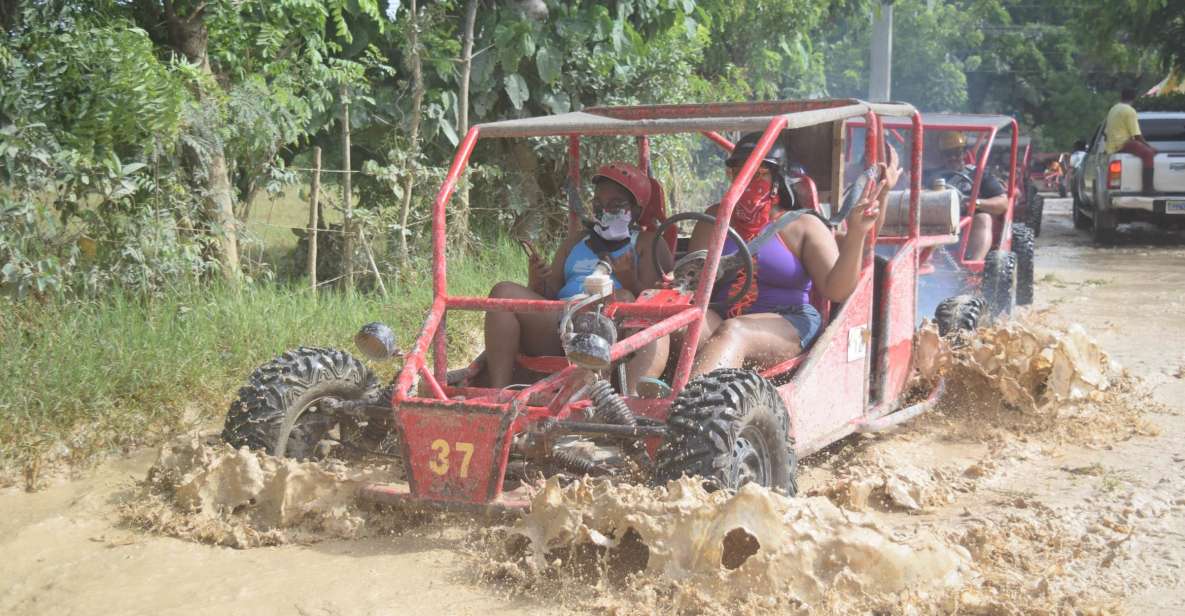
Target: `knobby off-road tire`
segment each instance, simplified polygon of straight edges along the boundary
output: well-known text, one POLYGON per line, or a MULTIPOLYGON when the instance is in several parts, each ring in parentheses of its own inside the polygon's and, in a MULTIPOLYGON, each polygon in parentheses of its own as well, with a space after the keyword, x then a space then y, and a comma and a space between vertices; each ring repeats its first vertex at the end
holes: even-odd
MULTIPOLYGON (((318 402, 330 399, 341 400, 378 399, 380 387, 374 374, 357 359, 343 351, 329 348, 302 347, 285 353, 255 370, 232 404, 221 437, 232 446, 263 450, 274 455, 302 459, 316 456, 318 445, 338 422, 333 415, 318 408, 318 402)), ((343 433, 356 431, 340 426, 343 433)))
POLYGON ((1072 211, 1072 220, 1074 228, 1080 230, 1086 230, 1090 228, 1092 223, 1090 218, 1082 211, 1085 206, 1076 187, 1073 192, 1072 211))
POLYGON ((1034 299, 1035 269, 1035 243, 1033 231, 1024 224, 1013 225, 1012 250, 1015 256, 1016 268, 1016 292, 1015 299, 1016 305, 1031 305, 1034 299))
POLYGON ((984 266, 981 288, 981 293, 986 303, 989 315, 994 319, 1010 314, 1015 304, 1016 272, 1016 256, 1011 252, 993 250, 986 255, 984 266))
POLYGON ((751 370, 719 369, 692 380, 674 401, 668 418, 666 438, 657 451, 655 481, 659 486, 684 475, 702 478, 711 488, 734 490, 751 481, 791 496, 797 492, 796 474, 797 461, 789 431, 789 415, 774 386, 751 370))
POLYGON ((1045 198, 1037 193, 1028 201, 1027 216, 1026 223, 1032 231, 1034 237, 1039 237, 1042 228, 1043 212, 1045 198))
POLYGON ((944 300, 936 307, 934 317, 941 337, 945 337, 960 331, 974 331, 986 309, 986 303, 983 298, 971 295, 959 295, 944 300))

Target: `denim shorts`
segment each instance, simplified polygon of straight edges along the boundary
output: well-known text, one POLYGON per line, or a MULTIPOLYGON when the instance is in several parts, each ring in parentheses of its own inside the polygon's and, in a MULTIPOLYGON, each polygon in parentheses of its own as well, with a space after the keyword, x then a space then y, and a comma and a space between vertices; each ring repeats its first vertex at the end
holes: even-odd
POLYGON ((778 314, 788 321, 796 330, 800 338, 802 349, 807 348, 815 339, 819 333, 821 325, 821 315, 811 304, 802 304, 800 305, 790 305, 776 308, 772 312, 778 314))

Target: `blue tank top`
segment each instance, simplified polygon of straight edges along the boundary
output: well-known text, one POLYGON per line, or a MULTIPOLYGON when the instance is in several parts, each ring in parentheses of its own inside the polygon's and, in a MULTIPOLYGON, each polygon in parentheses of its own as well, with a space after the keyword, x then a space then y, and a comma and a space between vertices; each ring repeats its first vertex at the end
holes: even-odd
MULTIPOLYGON (((583 280, 594 271, 599 258, 588 245, 587 236, 573 247, 569 253, 564 263, 564 284, 557 295, 557 299, 564 300, 583 292, 583 280)), ((637 233, 632 233, 629 242, 609 255, 613 258, 618 258, 636 245, 637 233)), ((614 276, 614 283, 615 289, 622 289, 621 283, 614 276)), ((638 255, 635 251, 635 262, 638 255)))
MULTIPOLYGON (((754 303, 745 313, 774 312, 789 305, 803 305, 808 303, 812 282, 804 266, 789 248, 779 234, 763 245, 756 258, 758 296, 754 303)), ((719 281, 713 290, 712 303, 724 303, 736 277, 719 281)), ((731 238, 727 238, 722 254, 726 255, 736 252, 736 247, 731 238)))

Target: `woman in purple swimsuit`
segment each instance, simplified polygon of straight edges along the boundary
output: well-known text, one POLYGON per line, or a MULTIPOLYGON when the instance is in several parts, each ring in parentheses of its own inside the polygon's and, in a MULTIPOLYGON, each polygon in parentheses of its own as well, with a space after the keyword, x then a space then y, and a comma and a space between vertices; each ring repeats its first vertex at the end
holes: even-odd
MULTIPOLYGON (((881 200, 900 174, 896 154, 890 149, 888 165, 882 164, 881 181, 872 184, 846 218, 846 233, 836 234, 816 215, 802 215, 779 230, 776 237, 764 245, 755 258, 755 281, 747 295, 731 305, 721 305, 737 281, 721 281, 713 292, 713 307, 707 311, 692 376, 696 376, 720 368, 739 368, 748 363, 763 369, 800 354, 819 333, 822 318, 808 300, 813 286, 832 302, 842 302, 853 292, 859 279, 865 239, 883 211, 881 200)), ((789 168, 786 149, 779 139, 771 149, 735 207, 730 224, 747 242, 787 211, 793 202, 791 183, 784 181, 789 168)), ((726 163, 729 177, 733 177, 755 148, 761 134, 753 133, 744 136, 736 145, 726 163)), ((706 249, 710 243, 712 224, 698 223, 693 232, 689 250, 706 249)), ((730 239, 724 250, 726 254, 736 250, 730 239)), ((718 206, 713 206, 707 212, 714 215, 718 206)))

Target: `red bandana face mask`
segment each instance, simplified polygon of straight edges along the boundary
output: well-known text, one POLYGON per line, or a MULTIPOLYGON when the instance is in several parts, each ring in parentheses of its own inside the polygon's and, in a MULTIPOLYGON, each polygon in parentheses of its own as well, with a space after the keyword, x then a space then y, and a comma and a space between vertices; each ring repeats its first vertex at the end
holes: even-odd
POLYGON ((768 224, 772 207, 777 201, 777 196, 774 192, 772 182, 767 179, 753 179, 743 192, 738 200, 733 213, 730 225, 747 241, 754 237, 768 224))

